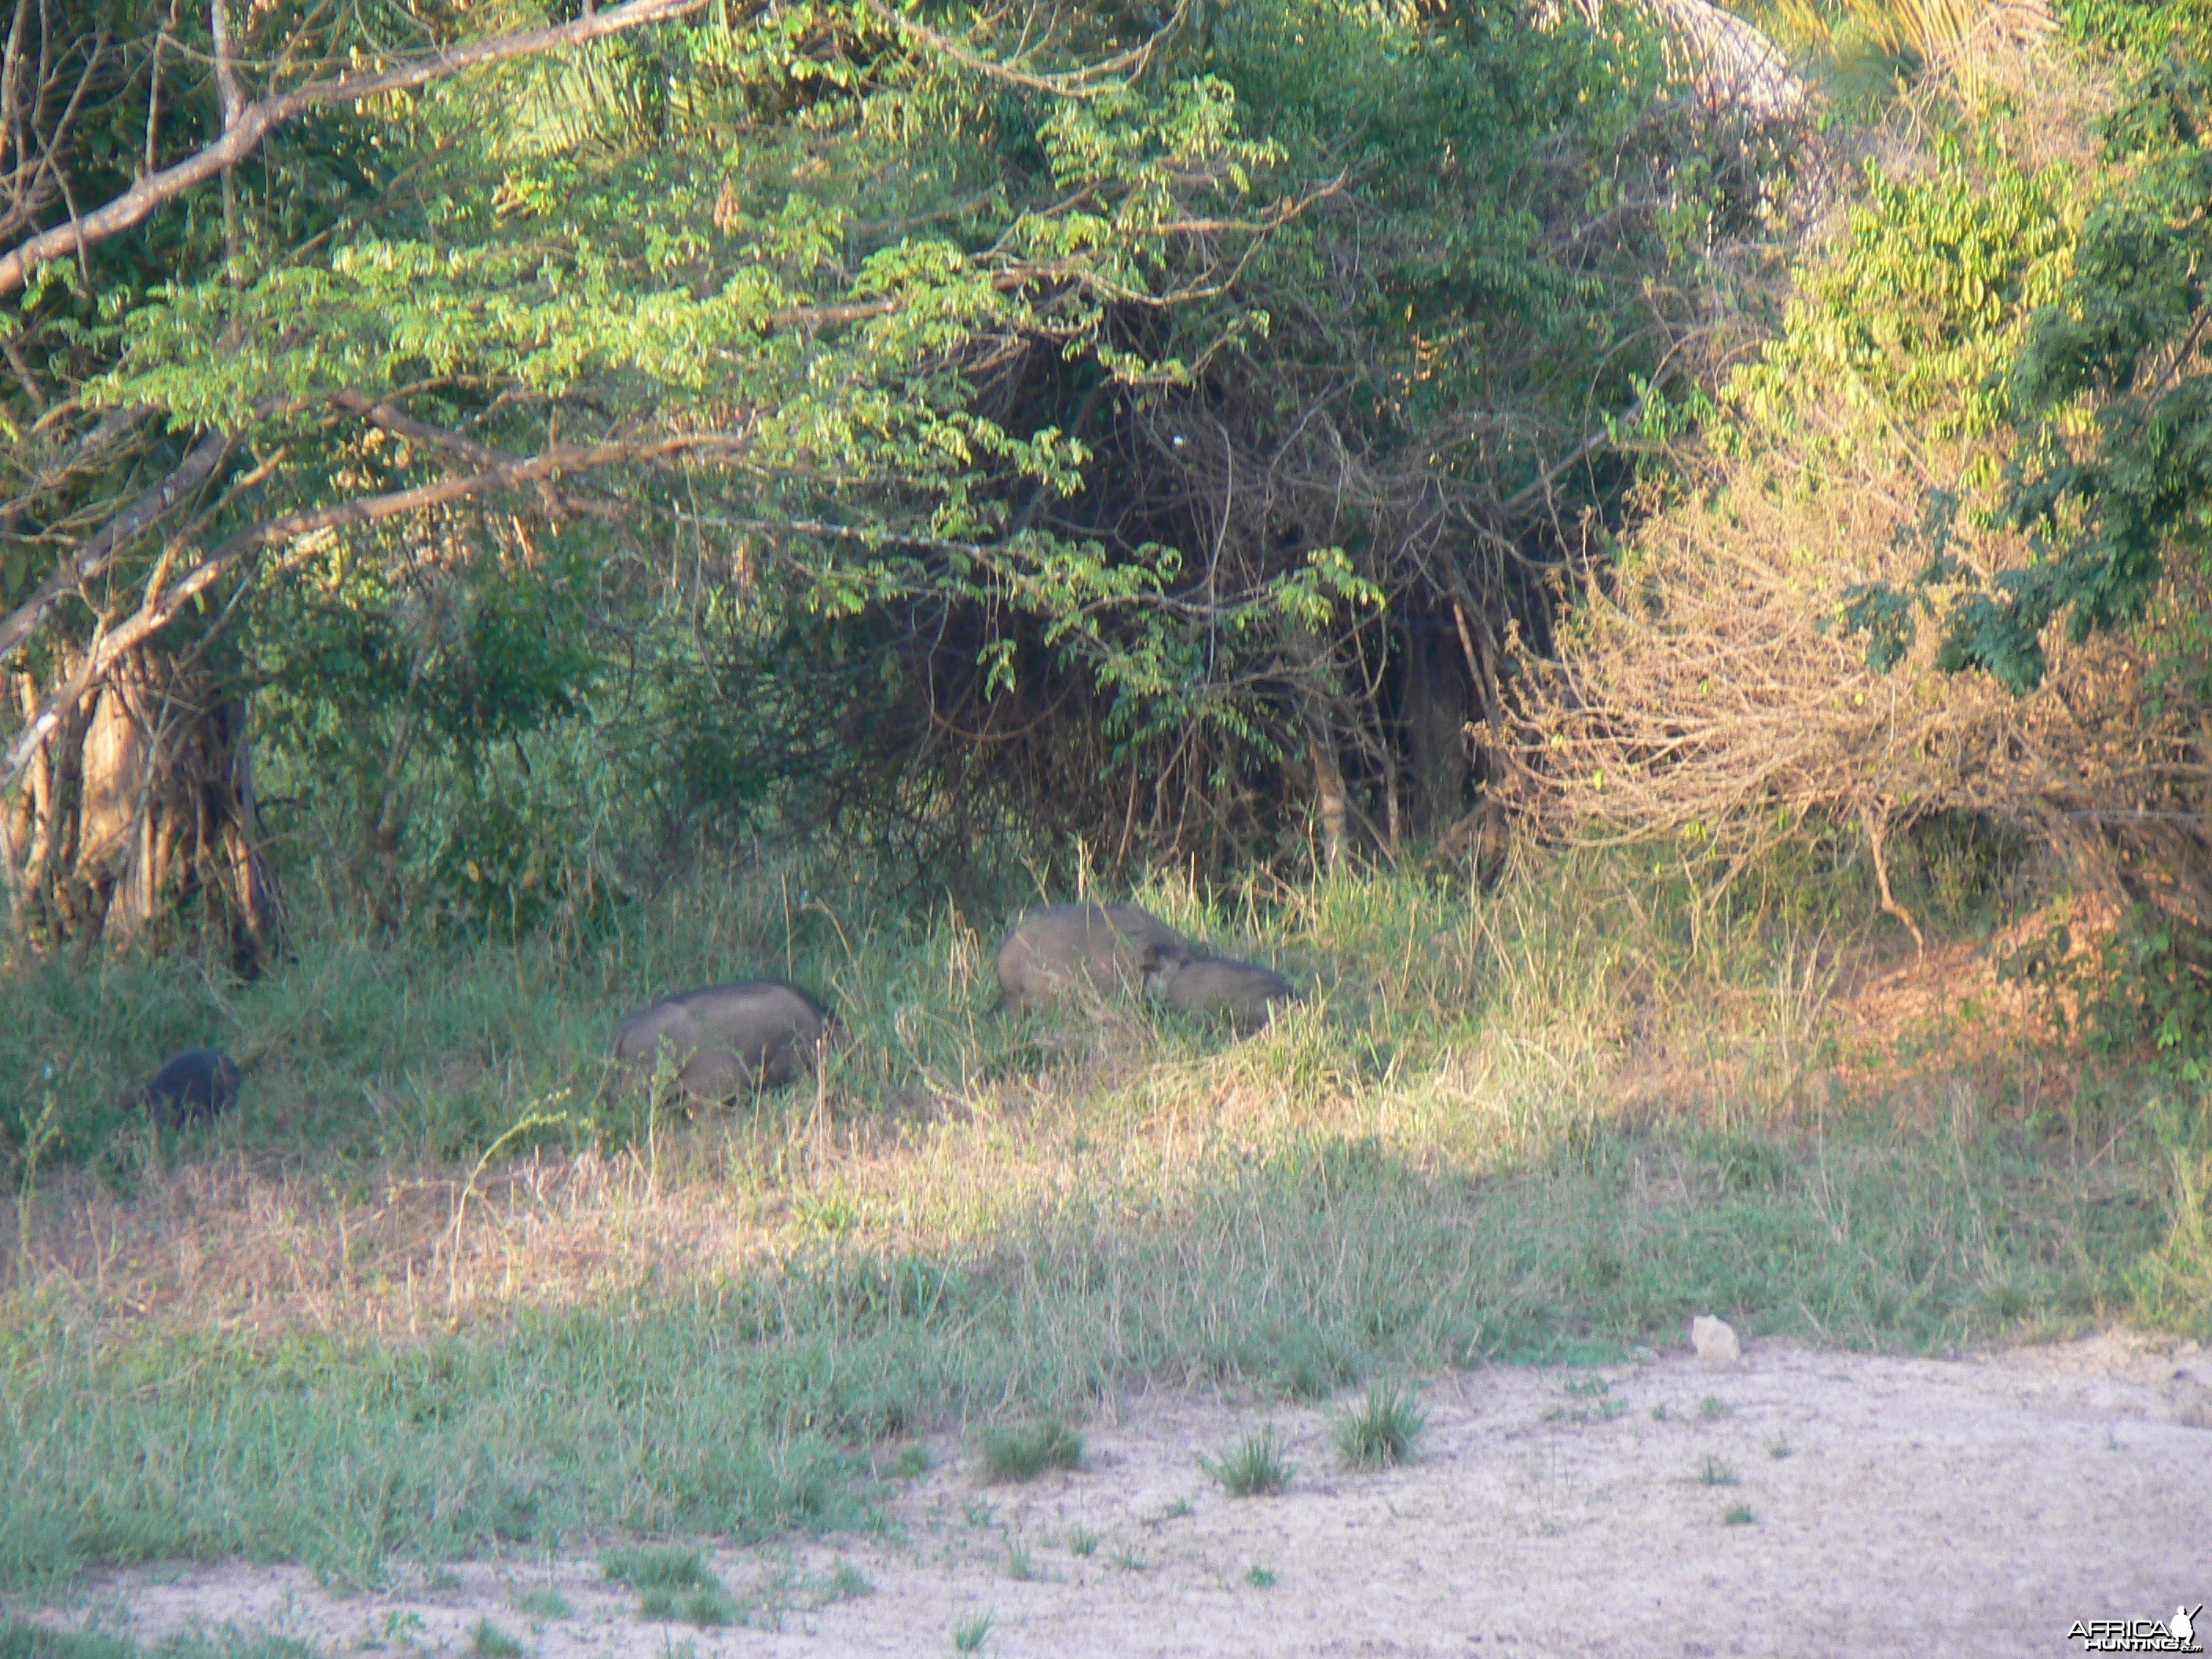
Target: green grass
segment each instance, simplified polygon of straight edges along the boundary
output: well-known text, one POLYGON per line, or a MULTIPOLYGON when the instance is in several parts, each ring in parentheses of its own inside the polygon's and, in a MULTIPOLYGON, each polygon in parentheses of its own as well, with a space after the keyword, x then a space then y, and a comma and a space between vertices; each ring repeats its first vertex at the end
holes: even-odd
POLYGON ((601 1556, 601 1569, 609 1580, 640 1590, 682 1590, 709 1587, 717 1582, 707 1567, 702 1551, 672 1547, 627 1548, 607 1552, 601 1556))
POLYGON ((1279 1583, 1279 1577, 1275 1571, 1264 1565, 1255 1564, 1249 1569, 1246 1577, 1246 1583, 1255 1588, 1265 1589, 1273 1588, 1279 1583))
POLYGON ((549 1586, 538 1586, 524 1592, 514 1599, 514 1604, 518 1611, 535 1620, 549 1621, 569 1619, 574 1617, 574 1609, 557 1589, 549 1586))
POLYGON ((1079 1558, 1088 1558, 1095 1553, 1101 1541, 1100 1534, 1086 1528, 1079 1528, 1072 1530, 1068 1537, 1067 1547, 1071 1553, 1079 1558))
MULTIPOLYGON (((566 1538, 736 1539, 869 1524, 927 1459, 911 1434, 1000 1417, 977 1443, 986 1469, 1055 1467, 1101 1394, 1138 1382, 1325 1399, 1361 1382, 1502 1360, 1614 1361, 1719 1307, 1747 1334, 1910 1351, 2066 1333, 2120 1316, 2198 1336, 2209 1118, 2199 1103, 2151 1121, 2133 1084, 2093 1079, 2063 1112, 1997 1072, 1964 1079, 1939 1121, 1780 1067, 1785 931, 1826 924, 1802 885, 1737 892, 1699 918, 1647 866, 1570 862, 1485 895, 1445 878, 1338 876, 1300 888, 1200 892, 1166 880, 1139 896, 1212 947, 1281 960, 1323 994, 1243 1042, 1122 1011, 1057 1025, 993 1012, 992 915, 859 915, 833 896, 787 908, 771 887, 695 885, 630 913, 589 949, 376 941, 304 915, 299 954, 250 988, 122 959, 12 969, 0 1031, 0 1091, 33 1078, 67 1108, 65 1145, 39 1173, 40 1267, 0 1294, 0 1588, 52 1583, 89 1565, 233 1556, 299 1560, 343 1583, 374 1583, 394 1560, 432 1563, 566 1538), (512 1295, 491 1273, 448 1320, 444 1279, 353 1233, 343 1289, 386 1320, 330 1327, 227 1270, 184 1296, 117 1261, 49 1270, 88 1202, 158 1216, 192 1178, 285 1181, 283 1260, 304 1274, 391 1194, 457 1190, 496 1136, 565 1089, 567 1118, 511 1146, 592 1152, 625 1195, 608 1210, 605 1270, 554 1295, 520 1262, 512 1295), (687 1121, 647 1121, 595 1098, 597 1058, 620 1011, 671 987, 764 970, 833 994, 855 1038, 822 1083, 687 1121), (176 1140, 106 1125, 100 1094, 168 1045, 271 1040, 235 1119, 176 1140), (677 1200, 744 1216, 748 1253, 673 1273, 621 1243, 677 1200), (1675 1051, 1712 1058, 1692 1099, 1660 1109, 1607 1093, 1644 1022, 1661 1021, 1675 1051), (898 1104, 918 1076, 940 1105, 898 1104)), ((635 1583, 682 1616, 695 1583, 635 1583)))
POLYGON ((994 1625, 995 1614, 990 1611, 969 1615, 954 1627, 952 1640, 955 1651, 970 1653, 981 1650, 994 1625))
POLYGON ((1754 1523, 1756 1517, 1749 1505, 1740 1504, 1730 1508, 1723 1516, 1723 1524, 1728 1526, 1750 1525, 1754 1523))
POLYGON ((1707 1486, 1732 1486, 1737 1484, 1739 1477, 1732 1467, 1721 1459, 1709 1455, 1702 1461, 1696 1477, 1699 1483, 1707 1486))
POLYGON ((678 1547, 638 1547, 608 1552, 601 1557, 602 1570, 609 1580, 626 1585, 638 1592, 641 1617, 655 1620, 681 1620, 703 1628, 727 1626, 744 1615, 744 1605, 728 1595, 718 1577, 707 1567, 702 1552, 678 1547))
POLYGON ((872 1501, 850 1461, 889 1401, 915 1419, 1016 1399, 1075 1405, 1103 1377, 1266 1378, 1318 1341, 1399 1372, 1485 1360, 1546 1358, 1668 1338, 1697 1307, 1761 1309, 1748 1328, 1858 1346, 1936 1348, 2007 1333, 2075 1330, 2124 1304, 2116 1268, 2160 1243, 2157 1211, 2109 1168, 2078 1179, 1990 1133, 1959 1146, 1947 1133, 1774 1139, 1781 1177, 1752 1194, 1717 1191, 1697 1143, 1662 1131, 1611 1134, 1511 1176, 1465 1178, 1413 1167, 1383 1143, 1316 1137, 1202 1164, 1176 1224, 1104 1232, 1096 1209, 1035 1216, 975 1256, 927 1261, 854 1251, 754 1276, 702 1297, 517 1316, 511 1325, 395 1347, 301 1333, 276 1351, 229 1333, 121 1330, 97 1339, 33 1304, 0 1336, 0 1583, 20 1584, 82 1565, 191 1553, 289 1556, 351 1581, 373 1579, 387 1557, 445 1559, 498 1547, 514 1492, 534 1492, 545 1533, 721 1534, 741 1539, 865 1522, 872 1501), (1680 1176, 1679 1198, 1652 1187, 1640 1170, 1680 1176))
POLYGON ((1024 1483, 1052 1470, 1079 1470, 1084 1463, 1083 1437, 1055 1417, 1029 1424, 989 1427, 978 1433, 977 1447, 986 1479, 994 1483, 1024 1483))
POLYGON ((526 1650, 520 1640, 490 1623, 489 1620, 480 1618, 472 1629, 470 1651, 479 1659, 521 1659, 526 1650))
POLYGON ((0 1659, 139 1659, 143 1651, 135 1644, 116 1638, 98 1634, 57 1632, 35 1624, 10 1620, 0 1624, 0 1659))
POLYGON ((727 1626, 738 1619, 743 1612, 742 1604, 731 1598, 719 1584, 701 1587, 683 1596, 678 1606, 681 1617, 691 1624, 704 1628, 727 1626))
POLYGON ((1358 1406, 1339 1415, 1332 1424, 1333 1437, 1346 1460, 1357 1466, 1385 1467, 1409 1462, 1427 1419, 1412 1391, 1394 1386, 1371 1386, 1358 1406))
POLYGON ((1257 1433, 1245 1437, 1217 1460, 1200 1456, 1200 1468, 1231 1497, 1243 1498, 1279 1493, 1288 1486, 1295 1472, 1283 1461, 1283 1445, 1272 1424, 1257 1433))
POLYGON ((196 1628, 173 1634, 149 1649, 131 1640, 100 1633, 57 1631, 26 1621, 0 1618, 0 1659, 320 1659, 314 1650, 304 1643, 262 1632, 246 1633, 233 1625, 214 1632, 196 1628))

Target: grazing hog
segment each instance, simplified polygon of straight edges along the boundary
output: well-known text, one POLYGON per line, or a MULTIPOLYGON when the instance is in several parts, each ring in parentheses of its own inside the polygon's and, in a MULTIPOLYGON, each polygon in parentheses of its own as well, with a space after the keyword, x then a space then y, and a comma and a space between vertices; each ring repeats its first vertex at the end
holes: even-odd
POLYGON ((125 1104, 153 1112, 172 1125, 181 1125, 218 1116, 234 1103, 241 1079, 240 1068, 226 1054, 212 1048, 198 1047, 182 1051, 166 1060, 148 1082, 125 1093, 125 1104))
POLYGON ((1047 908, 1025 914, 1000 947, 995 962, 1005 1009, 1017 1014, 1036 1007, 1081 985, 1101 990, 1133 988, 1194 957, 1188 941, 1149 914, 1133 906, 1078 905, 1047 908))
POLYGON ((824 1038, 836 1033, 836 1018, 806 994, 780 981, 755 981, 706 988, 667 999, 628 1016, 615 1033, 615 1057, 623 1088, 650 1083, 665 1047, 677 1066, 676 1082, 685 1095, 703 1102, 724 1101, 751 1089, 787 1084, 814 1057, 824 1038))
POLYGON ((1162 978, 1158 994, 1162 1003, 1181 1012, 1223 1019, 1238 1030, 1255 1030, 1268 1023, 1273 1005, 1298 1000, 1293 982, 1279 973, 1258 964, 1226 958, 1199 958, 1181 966, 1162 978))

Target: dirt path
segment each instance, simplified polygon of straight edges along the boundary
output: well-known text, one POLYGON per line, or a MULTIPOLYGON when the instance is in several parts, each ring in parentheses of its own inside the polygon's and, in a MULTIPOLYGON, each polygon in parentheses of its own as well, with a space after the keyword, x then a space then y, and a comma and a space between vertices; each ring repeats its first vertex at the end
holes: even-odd
POLYGON ((46 1620, 115 1627, 148 1641, 189 1623, 270 1628, 330 1650, 467 1654, 484 1618, 540 1659, 708 1659, 953 1652, 962 1623, 991 1617, 979 1652, 1000 1656, 1290 1655, 2062 1655, 2074 1620, 2160 1618, 2212 1599, 2212 1356, 2108 1338, 1948 1362, 1871 1358, 1759 1344, 1732 1368, 1675 1357, 1600 1371, 1498 1369, 1435 1383, 1419 1462, 1382 1474, 1343 1470, 1320 1410, 1238 1410, 1188 1396, 1137 1398, 1089 1431, 1090 1468, 1018 1487, 978 1488, 954 1439, 896 1507, 901 1534, 720 1553, 712 1563, 745 1622, 709 1628, 641 1618, 635 1593, 605 1583, 592 1555, 472 1565, 387 1595, 335 1596, 300 1570, 229 1566, 106 1577, 46 1620), (1194 1459, 1272 1418, 1299 1474, 1285 1495, 1233 1501, 1200 1474, 1194 1459))

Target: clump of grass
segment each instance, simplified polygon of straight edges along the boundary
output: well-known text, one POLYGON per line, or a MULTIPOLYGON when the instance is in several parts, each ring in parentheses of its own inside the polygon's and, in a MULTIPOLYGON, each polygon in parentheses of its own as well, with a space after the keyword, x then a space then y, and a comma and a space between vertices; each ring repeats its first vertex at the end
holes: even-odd
POLYGON ((1698 1483, 1708 1486, 1737 1485, 1738 1475, 1732 1467, 1717 1457, 1708 1455, 1701 1462, 1697 1477, 1698 1483))
POLYGON ((953 1632, 953 1643, 956 1651, 970 1654, 980 1650, 990 1634, 995 1620, 995 1612, 985 1612, 970 1615, 955 1626, 953 1632))
POLYGON ((1795 1449, 1786 1435, 1778 1435, 1769 1443, 1766 1449, 1770 1458, 1779 1461, 1793 1456, 1795 1449))
POLYGON ((480 1618, 472 1629, 471 1651, 480 1659, 521 1659, 526 1650, 520 1641, 491 1624, 488 1619, 480 1618))
POLYGON ((1350 1462, 1366 1467, 1387 1467, 1408 1462, 1427 1420, 1413 1393, 1393 1385, 1372 1385, 1359 1405, 1337 1418, 1332 1426, 1335 1443, 1350 1462))
POLYGON ((855 1600, 872 1594, 874 1587, 865 1573, 848 1561, 840 1559, 830 1574, 823 1598, 827 1602, 855 1600))
POLYGON ((1272 1423, 1257 1433, 1246 1436, 1218 1460, 1200 1456, 1200 1467, 1231 1497, 1241 1498, 1274 1494, 1285 1489, 1295 1472, 1283 1461, 1284 1446, 1272 1423))
POLYGON ((912 1480, 921 1478, 930 1473, 933 1466, 933 1460, 928 1446, 916 1441, 902 1447, 890 1465, 887 1473, 893 1478, 912 1480))
POLYGON ((996 1504, 984 1500, 969 1500, 963 1507, 963 1517, 969 1527, 978 1529, 986 1529, 994 1524, 996 1504))
POLYGON ((1753 1524, 1756 1518, 1754 1513, 1748 1504, 1740 1504, 1731 1507, 1723 1516, 1723 1524, 1728 1526, 1740 1526, 1753 1524))
POLYGON ((607 1579, 641 1591, 648 1589, 681 1590, 703 1587, 716 1582, 707 1568, 701 1551, 672 1547, 650 1547, 609 1551, 602 1554, 599 1563, 607 1579))
POLYGON ((702 1552, 664 1546, 606 1552, 601 1558, 602 1570, 610 1580, 623 1583, 637 1591, 641 1617, 663 1621, 678 1617, 702 1627, 717 1627, 734 1622, 743 1608, 728 1596, 718 1577, 707 1568, 702 1552))
POLYGON ((1126 1547, 1116 1551, 1112 1558, 1115 1565, 1125 1571, 1139 1572, 1148 1571, 1151 1564, 1133 1548, 1126 1547))
POLYGON ((1070 1533, 1067 1542, 1069 1552, 1077 1557, 1088 1558, 1094 1554, 1102 1540, 1099 1533, 1079 1527, 1070 1533))
POLYGON ((514 1605, 519 1611, 536 1620, 566 1620, 574 1616, 574 1609, 557 1589, 549 1586, 538 1586, 526 1591, 515 1598, 514 1605))
POLYGON ((1031 1550, 1026 1547, 1009 1546, 1006 1571, 1008 1577, 1018 1582, 1026 1582, 1035 1579, 1037 1575, 1031 1550))
POLYGON ((743 1610, 741 1605, 733 1600, 717 1583, 701 1587, 683 1597, 680 1612, 686 1621, 702 1627, 719 1627, 729 1625, 738 1619, 743 1610))
POLYGON ((242 1631, 232 1625, 213 1632, 197 1626, 173 1632, 150 1649, 128 1638, 96 1631, 66 1631, 0 1616, 0 1659, 321 1659, 318 1650, 295 1639, 242 1631))
POLYGON ((1030 1480, 1051 1469, 1076 1470, 1082 1467, 1085 1448, 1082 1437, 1058 1419, 1048 1419, 1031 1424, 988 1428, 978 1436, 978 1445, 987 1479, 994 1483, 1018 1483, 1030 1480))
POLYGON ((1716 1420, 1726 1418, 1734 1414, 1735 1407, 1721 1400, 1717 1396, 1707 1395, 1700 1401, 1699 1416, 1705 1420, 1716 1420))
POLYGON ((1246 1582, 1253 1587, 1264 1589, 1273 1588, 1279 1582, 1278 1574, 1271 1568, 1256 1564, 1250 1567, 1246 1575, 1246 1582))

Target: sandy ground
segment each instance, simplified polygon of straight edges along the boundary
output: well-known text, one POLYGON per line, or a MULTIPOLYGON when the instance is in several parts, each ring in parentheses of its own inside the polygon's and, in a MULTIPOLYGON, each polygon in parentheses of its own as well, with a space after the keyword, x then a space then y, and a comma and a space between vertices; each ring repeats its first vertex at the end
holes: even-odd
POLYGON ((959 1626, 990 1618, 978 1652, 1001 1656, 1291 1655, 2054 1655, 2083 1650, 2066 1632, 2075 1620, 2170 1618, 2212 1599, 2212 1354, 2113 1337, 1943 1361, 1865 1357, 1760 1343, 1730 1367, 1678 1355, 1598 1371, 1495 1368, 1432 1382, 1418 1461, 1383 1474, 1346 1470, 1329 1443, 1327 1410, 1244 1408, 1185 1395, 1134 1397, 1088 1431, 1088 1467, 1018 1486, 979 1487, 962 1441, 939 1440, 934 1470, 906 1486, 886 1532, 712 1554, 742 1621, 711 1628, 641 1618, 635 1593, 605 1582, 592 1550, 413 1574, 388 1593, 341 1595, 298 1569, 228 1565, 105 1576, 31 1616, 153 1639, 190 1624, 272 1630, 330 1650, 466 1655, 485 1619, 538 1659, 709 1659, 954 1652, 959 1626), (1297 1477, 1284 1495, 1238 1500, 1223 1495, 1195 1462, 1267 1420, 1281 1431, 1297 1477))

